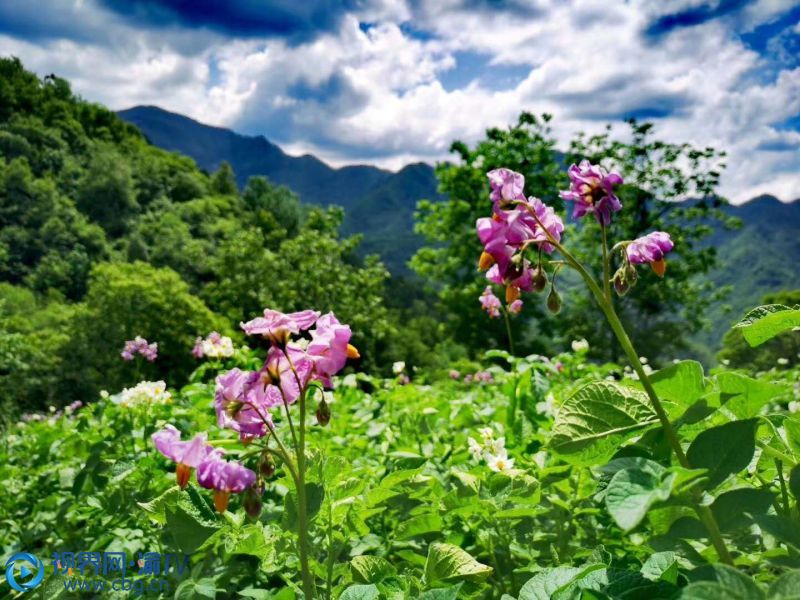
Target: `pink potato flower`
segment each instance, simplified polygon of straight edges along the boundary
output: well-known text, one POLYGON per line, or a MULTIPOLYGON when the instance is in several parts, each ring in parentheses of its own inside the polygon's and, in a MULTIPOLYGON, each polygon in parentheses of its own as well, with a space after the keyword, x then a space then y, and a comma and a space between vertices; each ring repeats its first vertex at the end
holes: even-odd
POLYGON ((281 403, 280 393, 277 389, 273 392, 268 385, 263 382, 258 372, 245 371, 235 368, 216 378, 215 407, 218 425, 222 428, 229 428, 239 433, 242 440, 265 436, 273 420, 268 409, 281 403))
POLYGON ((265 309, 263 315, 240 325, 247 335, 262 335, 268 338, 274 343, 286 343, 290 334, 297 334, 308 329, 313 326, 320 314, 318 311, 307 310, 286 314, 270 309, 265 309))
POLYGON ((313 363, 315 377, 327 387, 331 386, 330 377, 344 367, 348 357, 356 358, 353 354, 354 347, 349 344, 352 333, 348 325, 341 324, 333 313, 329 312, 319 318, 316 322, 315 329, 311 331, 311 340, 307 348, 306 353, 313 363))
POLYGON ((486 286, 482 294, 480 295, 479 300, 483 309, 486 310, 490 318, 496 318, 500 316, 500 309, 502 305, 499 299, 493 293, 491 286, 486 286))
POLYGON ((208 454, 212 449, 206 442, 207 437, 205 433, 198 434, 189 441, 181 441, 181 432, 171 424, 167 424, 163 429, 153 434, 152 439, 157 450, 163 455, 176 463, 176 478, 181 489, 185 489, 187 485, 193 468, 197 468, 201 461, 205 459, 208 454))

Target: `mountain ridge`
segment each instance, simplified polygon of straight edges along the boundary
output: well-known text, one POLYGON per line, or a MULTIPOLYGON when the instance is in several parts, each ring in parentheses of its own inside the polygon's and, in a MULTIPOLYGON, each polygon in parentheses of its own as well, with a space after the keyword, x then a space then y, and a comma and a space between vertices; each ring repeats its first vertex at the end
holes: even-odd
POLYGON ((265 176, 274 183, 287 186, 305 203, 342 206, 345 210, 343 234, 363 234, 362 252, 380 252, 386 265, 394 274, 409 274, 406 263, 422 242, 421 237, 413 233, 413 215, 417 201, 423 198, 440 199, 433 167, 424 163, 412 163, 395 172, 368 165, 351 165, 335 168, 312 155, 292 156, 263 136, 245 136, 228 129, 204 124, 189 117, 153 106, 137 106, 116 113, 124 120, 138 127, 150 143, 163 149, 180 153, 193 158, 201 169, 212 172, 225 160, 235 171, 238 185, 243 187, 251 176, 265 176), (373 210, 377 206, 385 206, 391 210, 373 210))

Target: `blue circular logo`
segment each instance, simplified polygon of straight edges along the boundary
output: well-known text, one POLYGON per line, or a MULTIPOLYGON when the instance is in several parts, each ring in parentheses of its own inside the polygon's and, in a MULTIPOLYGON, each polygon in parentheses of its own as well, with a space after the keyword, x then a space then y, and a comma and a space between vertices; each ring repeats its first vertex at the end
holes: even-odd
POLYGON ((32 590, 42 582, 44 574, 44 565, 38 558, 31 554, 26 552, 20 552, 10 557, 6 564, 5 576, 10 586, 15 590, 21 592, 26 592, 32 590), (15 568, 19 562, 18 575, 21 579, 28 579, 25 581, 18 582, 15 573, 15 568))

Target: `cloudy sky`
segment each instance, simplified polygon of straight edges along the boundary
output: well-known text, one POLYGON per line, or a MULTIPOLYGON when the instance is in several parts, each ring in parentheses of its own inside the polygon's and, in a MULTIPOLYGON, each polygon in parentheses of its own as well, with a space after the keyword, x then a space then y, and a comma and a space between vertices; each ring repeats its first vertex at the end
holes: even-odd
POLYGON ((800 0, 535 0, 507 2, 492 0, 93 0, 1 0, 0 5, 0 54, 14 54, 39 74, 55 73, 71 80, 80 95, 119 110, 139 104, 153 104, 247 134, 262 134, 293 154, 310 152, 335 165, 363 162, 394 168, 419 160, 433 162, 446 157, 452 139, 479 140, 487 127, 512 124, 521 110, 554 113, 556 134, 563 144, 577 131, 599 132, 610 121, 622 135, 621 121, 630 116, 654 121, 661 138, 726 149, 730 155, 722 192, 737 203, 760 193, 771 193, 786 201, 800 197, 800 0))

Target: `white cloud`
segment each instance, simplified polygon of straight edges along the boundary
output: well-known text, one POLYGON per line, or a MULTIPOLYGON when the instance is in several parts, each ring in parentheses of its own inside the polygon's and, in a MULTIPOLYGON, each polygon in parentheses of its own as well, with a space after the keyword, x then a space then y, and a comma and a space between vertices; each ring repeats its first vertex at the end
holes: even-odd
POLYGON ((31 42, 0 35, 0 52, 18 54, 28 66, 41 73, 55 72, 72 80, 76 89, 87 97, 120 109, 136 104, 156 104, 206 122, 266 135, 291 152, 310 152, 336 165, 367 161, 394 169, 415 160, 443 160, 453 139, 475 142, 487 127, 510 124, 522 110, 555 114, 554 131, 563 145, 578 131, 601 132, 607 119, 638 111, 657 117, 657 134, 670 141, 717 147, 729 151, 729 168, 723 178, 722 192, 738 203, 757 193, 772 193, 787 201, 800 195, 800 133, 780 129, 779 124, 800 114, 800 68, 784 68, 775 78, 764 75, 776 69, 737 37, 732 22, 743 31, 771 21, 786 10, 781 2, 754 2, 730 19, 717 19, 649 39, 642 31, 657 17, 702 5, 699 0, 675 0, 668 3, 631 3, 585 0, 576 4, 557 1, 530 3, 525 10, 466 9, 454 0, 410 6, 400 0, 382 0, 344 19, 336 30, 295 46, 279 39, 231 39, 203 30, 139 31, 115 18, 93 17, 117 43, 58 40, 31 42), (497 90, 476 82, 454 90, 441 84, 442 73, 459 68, 465 52, 488 56, 488 65, 530 65, 530 73, 509 89, 497 90), (414 36, 419 29, 432 35, 414 36))

